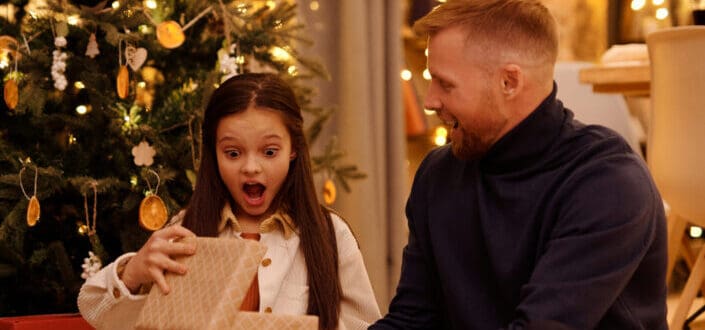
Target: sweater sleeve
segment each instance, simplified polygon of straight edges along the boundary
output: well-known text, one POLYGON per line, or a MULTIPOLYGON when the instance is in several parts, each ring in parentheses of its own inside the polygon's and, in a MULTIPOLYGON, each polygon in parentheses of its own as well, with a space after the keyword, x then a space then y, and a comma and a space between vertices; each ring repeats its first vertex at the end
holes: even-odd
POLYGON ((380 313, 364 262, 356 240, 347 224, 336 215, 332 213, 332 218, 336 234, 339 258, 339 274, 342 291, 339 329, 351 330, 366 329, 370 323, 380 318, 380 313))
POLYGON ((98 329, 133 329, 138 316, 145 301, 146 295, 133 295, 118 277, 117 272, 117 265, 129 260, 136 253, 128 253, 118 258, 115 262, 108 265, 87 280, 83 285, 80 290, 77 302, 79 310, 83 318, 94 327, 98 329))
POLYGON ((635 310, 640 315, 665 315, 665 305, 658 301, 644 303, 639 296, 648 292, 647 297, 653 293, 666 295, 665 280, 666 251, 665 218, 662 201, 653 184, 646 168, 624 157, 609 159, 602 159, 599 165, 585 166, 566 181, 555 193, 555 205, 546 205, 555 211, 555 223, 550 226, 550 233, 528 283, 521 287, 520 302, 516 310, 517 320, 509 324, 508 329, 524 328, 521 323, 548 320, 561 323, 573 328, 584 329, 600 328, 600 322, 612 319, 631 320, 647 329, 660 329, 660 325, 642 323, 633 316, 635 310), (637 292, 630 295, 624 292, 637 292))

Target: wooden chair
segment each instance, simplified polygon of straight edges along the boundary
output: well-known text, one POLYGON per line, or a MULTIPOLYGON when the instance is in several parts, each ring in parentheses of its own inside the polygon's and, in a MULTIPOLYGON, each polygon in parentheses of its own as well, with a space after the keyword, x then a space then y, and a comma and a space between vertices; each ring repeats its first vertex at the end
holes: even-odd
MULTIPOLYGON (((682 26, 656 31, 646 36, 651 66, 651 120, 648 134, 646 158, 655 181, 663 198, 669 206, 669 274, 672 269, 688 222, 705 228, 705 26, 682 26)), ((682 329, 693 301, 705 277, 705 247, 698 254, 670 323, 670 329, 682 329)))

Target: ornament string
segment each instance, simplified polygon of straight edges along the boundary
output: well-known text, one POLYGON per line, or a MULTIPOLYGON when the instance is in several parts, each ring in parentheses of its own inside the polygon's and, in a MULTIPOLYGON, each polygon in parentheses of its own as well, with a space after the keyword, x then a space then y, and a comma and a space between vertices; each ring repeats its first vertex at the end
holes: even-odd
POLYGON ((231 28, 230 24, 232 24, 231 18, 229 14, 229 12, 225 6, 222 0, 218 0, 220 6, 222 11, 223 16, 224 34, 225 35, 228 47, 232 45, 231 32, 231 28))
POLYGON ((189 28, 204 16, 210 12, 212 10, 213 10, 212 6, 209 6, 209 7, 200 12, 199 14, 182 27, 182 31, 186 31, 189 28))
MULTIPOLYGON (((22 179, 22 175, 26 168, 27 167, 22 167, 22 168, 19 173, 19 181, 20 187, 23 193, 27 200, 30 200, 31 198, 26 192, 23 185, 22 179)), ((34 187, 33 196, 36 196, 37 187, 38 175, 38 171, 36 165, 35 168, 34 187)))
MULTIPOLYGON (((184 31, 184 32, 204 16, 214 9, 211 7, 213 6, 209 6, 192 19, 182 27, 182 31, 184 31)), ((146 10, 142 11, 145 16, 152 24, 152 25, 156 26, 160 25, 153 18, 146 10)))
POLYGON ((191 150, 192 162, 195 170, 197 170, 198 166, 197 165, 195 145, 195 141, 192 124, 195 118, 196 117, 192 116, 189 119, 188 124, 189 134, 190 146, 191 150))
POLYGON ((122 39, 118 42, 119 51, 118 49, 118 51, 119 59, 118 57, 119 62, 119 66, 123 66, 122 48, 123 41, 125 43, 127 42, 122 39))
MULTIPOLYGON (((157 179, 157 184, 154 190, 153 194, 156 195, 157 195, 158 190, 160 183, 160 177, 157 172, 151 169, 149 169, 149 172, 155 175, 157 179)), ((152 188, 149 180, 145 180, 147 183, 149 190, 150 191, 152 191, 152 188)))
POLYGON ((86 224, 88 228, 88 236, 92 236, 96 233, 97 211, 97 181, 94 180, 88 183, 93 190, 94 194, 93 211, 92 224, 89 218, 88 203, 88 198, 86 193, 83 194, 84 198, 84 205, 86 224))

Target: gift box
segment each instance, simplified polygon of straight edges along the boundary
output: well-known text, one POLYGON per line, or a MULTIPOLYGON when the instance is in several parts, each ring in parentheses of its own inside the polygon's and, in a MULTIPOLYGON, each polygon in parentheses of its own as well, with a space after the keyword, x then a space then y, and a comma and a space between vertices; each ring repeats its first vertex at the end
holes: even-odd
POLYGON ((0 318, 0 330, 43 330, 47 329, 56 330, 94 330, 79 314, 48 314, 46 315, 36 315, 13 317, 8 317, 0 318))
POLYGON ((318 321, 316 316, 298 316, 251 312, 240 312, 239 308, 252 282, 266 250, 265 246, 253 240, 193 237, 184 239, 185 242, 195 243, 197 247, 195 255, 178 257, 174 259, 189 267, 186 275, 166 274, 166 281, 171 289, 169 295, 164 295, 156 285, 152 287, 136 324, 136 329, 202 329, 206 330, 225 329, 275 329, 279 330, 292 329, 318 329, 318 321))

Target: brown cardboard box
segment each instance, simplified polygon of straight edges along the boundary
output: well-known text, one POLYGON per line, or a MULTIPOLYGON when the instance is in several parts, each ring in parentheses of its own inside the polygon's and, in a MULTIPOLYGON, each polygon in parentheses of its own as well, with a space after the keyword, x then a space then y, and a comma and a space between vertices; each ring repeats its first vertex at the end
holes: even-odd
POLYGON ((144 307, 139 315, 136 329, 201 329, 205 330, 236 329, 318 329, 316 316, 294 316, 246 312, 240 312, 239 308, 266 251, 266 247, 256 241, 237 239, 209 238, 186 238, 185 241, 195 241, 197 245, 196 254, 175 259, 188 267, 188 273, 183 276, 167 273, 166 279, 172 291, 165 296, 156 286, 152 287, 144 307))

